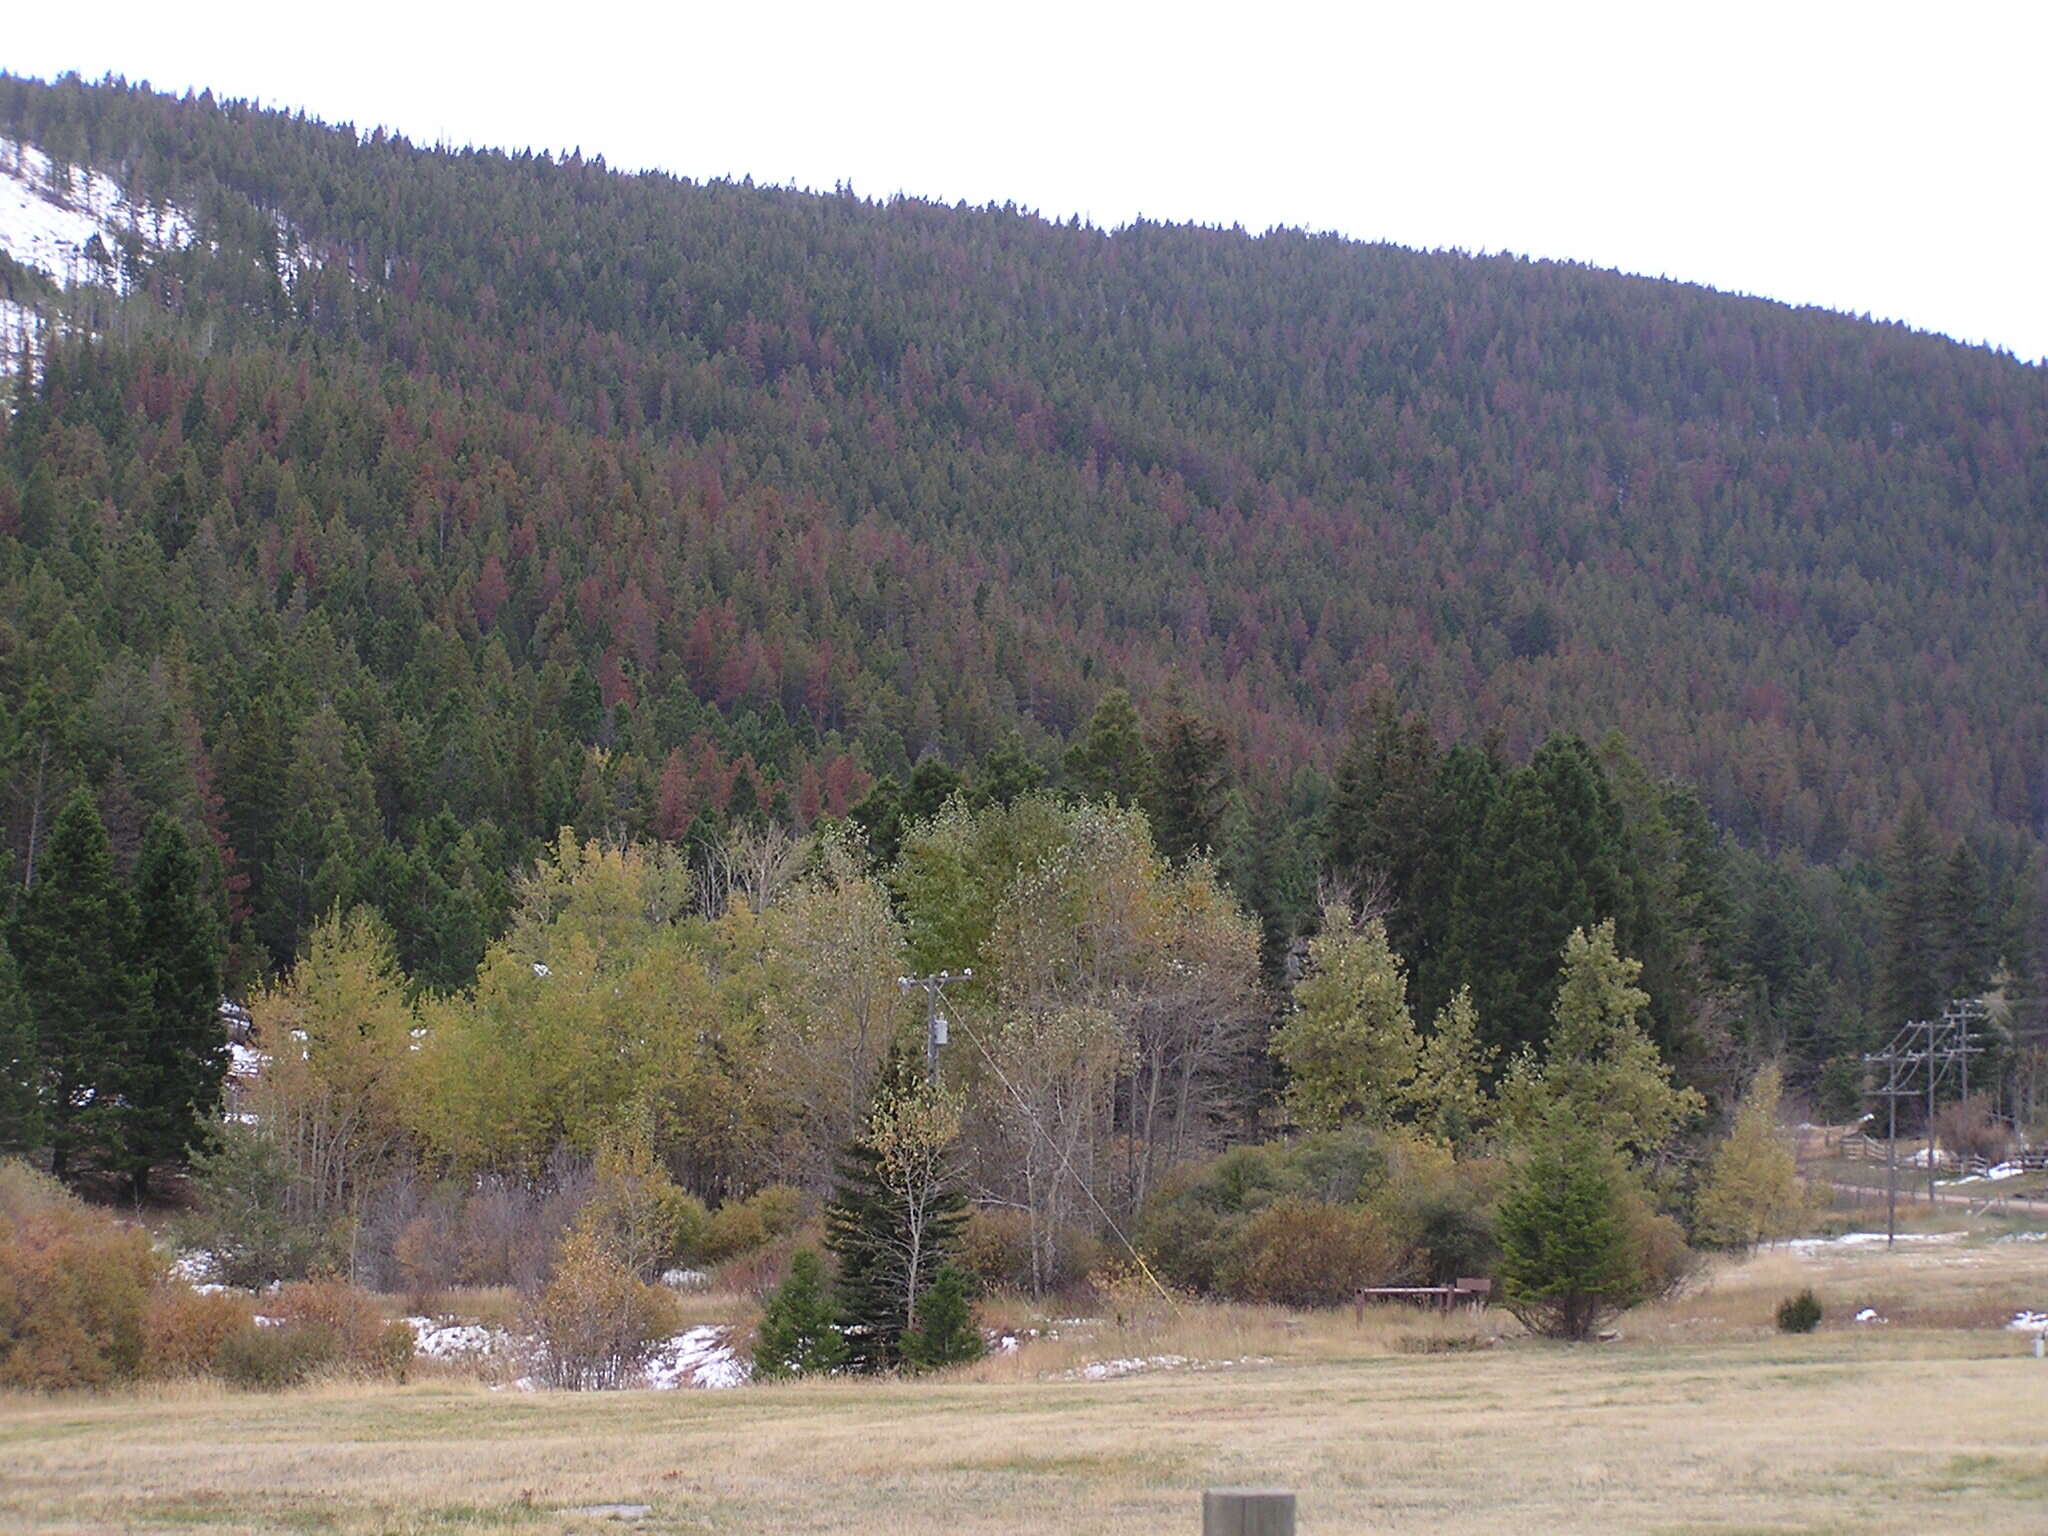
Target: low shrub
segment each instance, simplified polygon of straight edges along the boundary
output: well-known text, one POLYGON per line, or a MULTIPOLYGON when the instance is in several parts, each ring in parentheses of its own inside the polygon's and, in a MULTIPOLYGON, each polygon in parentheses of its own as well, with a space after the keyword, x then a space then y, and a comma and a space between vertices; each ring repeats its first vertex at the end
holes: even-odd
POLYGON ((195 1377, 214 1373, 236 1336, 256 1331, 249 1297, 233 1293, 201 1294, 174 1279, 158 1285, 149 1296, 144 1317, 145 1343, 143 1374, 153 1378, 195 1377))
POLYGON ((152 1249, 147 1235, 79 1202, 54 1181, 16 1160, 0 1164, 0 1386, 41 1390, 104 1386, 134 1378, 143 1367, 146 1351, 145 1313, 152 1288, 162 1280, 165 1266, 152 1249))
POLYGON ((1421 1174, 1407 1165, 1416 1161, 1396 1136, 1365 1127, 1240 1148, 1170 1175, 1148 1201, 1139 1224, 1138 1243, 1153 1268, 1176 1288, 1245 1300, 1317 1295, 1343 1299, 1352 1292, 1359 1272, 1380 1276, 1406 1270, 1409 1221, 1388 1186, 1397 1173, 1420 1190, 1421 1174), (1313 1282, 1306 1271, 1290 1280, 1280 1272, 1289 1261, 1272 1243, 1273 1235, 1290 1224, 1318 1227, 1317 1241, 1331 1247, 1345 1272, 1332 1283, 1313 1282), (1305 1211, 1352 1213, 1306 1217, 1305 1211))
POLYGON ((1217 1277, 1218 1289, 1230 1299, 1293 1306, 1329 1306, 1348 1300, 1366 1286, 1395 1283, 1404 1277, 1403 1246, 1372 1211, 1362 1207, 1289 1199, 1254 1213, 1238 1232, 1217 1277))
POLYGON ((392 1259, 407 1295, 409 1306, 416 1311, 429 1311, 437 1297, 455 1283, 461 1270, 462 1251, 458 1226, 443 1209, 431 1208, 409 1219, 392 1244, 392 1259))
POLYGON ((710 1215, 704 1234, 703 1255, 710 1263, 720 1264, 766 1246, 770 1236, 763 1213, 746 1201, 735 1201, 721 1206, 710 1215))
POLYGON ((1413 1210, 1413 1238, 1429 1283, 1448 1286, 1461 1277, 1490 1275, 1499 1253, 1490 1212, 1473 1197, 1448 1192, 1418 1201, 1413 1210))
POLYGON ((1982 1096, 1973 1097, 1945 1105, 1935 1116, 1935 1129, 1940 1147, 1963 1158, 1977 1157, 1988 1163, 1996 1163, 2008 1156, 2012 1145, 2011 1129, 1996 1117, 1991 1100, 1982 1096))
MULTIPOLYGON (((974 1208, 962 1228, 952 1261, 983 1288, 1028 1291, 1033 1285, 1030 1220, 1027 1213, 1010 1208, 974 1208)), ((1044 1290, 1066 1293, 1082 1283, 1104 1262, 1101 1240, 1085 1228, 1069 1226, 1053 1233, 1049 1268, 1042 1276, 1044 1290)))
POLYGON ((275 1331, 325 1334, 331 1341, 330 1361, 338 1368, 358 1375, 403 1378, 413 1357, 413 1336, 407 1323, 386 1318, 371 1295, 336 1278, 286 1285, 264 1303, 264 1311, 277 1324, 275 1331))
POLYGON ((317 1327, 253 1327, 226 1335, 215 1358, 214 1369, 228 1384, 249 1390, 282 1391, 302 1384, 316 1373, 334 1365, 340 1355, 337 1340, 330 1331, 317 1327))
POLYGON ((1779 1331, 1790 1334, 1802 1334, 1814 1332, 1823 1318, 1823 1308, 1812 1289, 1807 1288, 1780 1303, 1776 1313, 1776 1321, 1779 1331))
POLYGON ((536 1373, 547 1385, 578 1390, 615 1388, 626 1384, 643 1368, 657 1343, 675 1332, 679 1316, 673 1296, 659 1286, 648 1284, 598 1233, 579 1229, 564 1240, 554 1277, 538 1299, 530 1323, 541 1347, 536 1373))
POLYGON ((577 1214, 575 1230, 595 1236, 640 1279, 649 1282, 678 1260, 695 1260, 706 1250, 711 1220, 702 1202, 676 1184, 656 1158, 643 1132, 605 1143, 595 1162, 595 1183, 588 1201, 577 1214))
POLYGON ((711 1214, 704 1231, 700 1257, 711 1264, 721 1264, 739 1258, 795 1232, 805 1219, 806 1203, 802 1192, 789 1185, 772 1184, 741 1200, 728 1201, 711 1214))

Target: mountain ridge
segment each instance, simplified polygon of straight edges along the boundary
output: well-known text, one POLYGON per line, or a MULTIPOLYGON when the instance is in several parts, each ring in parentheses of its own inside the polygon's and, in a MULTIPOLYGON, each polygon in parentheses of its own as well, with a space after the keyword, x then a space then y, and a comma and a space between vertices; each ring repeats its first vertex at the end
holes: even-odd
MULTIPOLYGON (((1013 731, 1041 757, 1078 730, 1105 685, 1127 683, 1143 704, 1177 685, 1231 730, 1241 776, 1297 803, 1370 697, 1395 689, 1447 740, 1496 732, 1519 755, 1556 730, 1624 731, 1651 763, 1700 783, 1718 820, 1745 840, 1823 860, 1870 854, 1913 789, 2007 866, 2048 829, 2048 647, 2039 623, 2048 558, 2048 369, 1902 326, 1564 263, 1420 252, 1320 235, 1137 223, 1112 232, 1020 213, 608 172, 599 160, 439 150, 243 106, 104 85, 0 79, 0 129, 189 209, 210 242, 159 255, 123 312, 146 339, 102 343, 79 365, 122 400, 54 414, 138 463, 137 487, 173 478, 186 435, 247 457, 232 486, 197 453, 192 530, 259 569, 271 608, 320 611, 384 696, 346 721, 367 748, 398 709, 417 646, 372 647, 354 603, 384 561, 476 668, 498 639, 568 774, 625 709, 668 714, 632 744, 645 776, 744 709, 876 774, 988 753, 1013 731), (362 456, 405 460, 375 491, 272 403, 235 401, 238 372, 355 420, 362 456), (592 734, 551 711, 586 679, 600 697, 592 734), (319 257, 279 276, 280 216, 319 257), (246 493, 291 469, 292 494, 246 493), (550 658, 572 682, 540 687, 550 658)), ((111 526, 149 522, 140 490, 111 526)), ((118 502, 113 472, 79 494, 118 502)))

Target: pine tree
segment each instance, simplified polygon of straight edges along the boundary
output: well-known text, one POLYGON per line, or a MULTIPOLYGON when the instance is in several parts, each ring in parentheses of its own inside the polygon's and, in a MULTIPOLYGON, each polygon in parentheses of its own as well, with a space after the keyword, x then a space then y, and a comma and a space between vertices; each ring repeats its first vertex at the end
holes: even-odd
POLYGON ((1080 791, 1088 797, 1107 799, 1126 807, 1144 804, 1152 790, 1154 766, 1128 693, 1123 688, 1111 688, 1100 698, 1082 740, 1071 747, 1066 756, 1066 769, 1080 791))
POLYGON ((969 1301, 967 1276, 955 1264, 942 1264, 921 1301, 916 1324, 903 1337, 903 1361, 912 1370, 934 1370, 979 1359, 986 1350, 969 1301))
POLYGON ((44 1073, 12 950, 0 942, 0 1154, 29 1152, 41 1146, 44 1130, 42 1096, 44 1073))
POLYGON ((128 1130, 121 1094, 137 1069, 148 978, 135 962, 135 911, 132 897, 115 877, 108 839, 91 795, 81 788, 68 801, 53 827, 35 883, 22 902, 11 938, 47 1084, 45 1104, 54 1176, 70 1177, 84 1156, 104 1164, 119 1161, 128 1130))
POLYGON ((148 972, 148 998, 140 1047, 125 1093, 130 1118, 124 1151, 138 1200, 144 1196, 152 1164, 185 1161, 218 1111, 227 1057, 225 1036, 218 1019, 224 949, 218 925, 201 896, 201 865, 181 827, 160 814, 149 827, 136 874, 136 962, 148 972))
POLYGON ((809 1374, 828 1374, 846 1365, 847 1341, 835 1325, 836 1303, 817 1252, 803 1248, 794 1255, 787 1278, 766 1304, 758 1329, 753 1358, 755 1378, 769 1380, 809 1374))
POLYGON ((1999 948, 1991 919, 1989 894, 1983 868, 1967 843, 1959 841, 1943 872, 1936 897, 1934 916, 1935 940, 1939 957, 1940 992, 1943 999, 1977 997, 1989 987, 1999 948))
POLYGON ((923 1080, 914 1053, 899 1049, 885 1068, 865 1132, 841 1152, 834 1194, 825 1206, 826 1242, 838 1263, 840 1311, 852 1370, 870 1372, 892 1369, 901 1362, 903 1335, 917 1323, 919 1304, 955 1245, 966 1216, 966 1199, 959 1189, 950 1156, 959 1125, 959 1102, 923 1080))
POLYGON ((1433 908, 1442 893, 1434 874, 1443 760, 1428 724, 1419 716, 1400 717, 1389 695, 1375 700, 1368 717, 1359 722, 1339 763, 1327 818, 1326 843, 1330 865, 1340 876, 1362 887, 1382 881, 1392 907, 1386 919, 1395 947, 1412 957, 1420 951, 1425 933, 1434 933, 1441 924, 1433 908))
POLYGON ((1472 1143, 1490 1122, 1493 1106, 1482 1085, 1491 1067, 1491 1054, 1480 1044, 1478 1020, 1468 989, 1461 987, 1438 1013, 1417 1058, 1416 1072, 1405 1093, 1418 1124, 1443 1141, 1460 1150, 1472 1143))
POLYGON ((1405 966, 1388 944, 1385 924, 1375 919, 1353 932, 1348 910, 1337 904, 1324 910, 1324 931, 1309 945, 1311 970, 1295 988, 1294 1011, 1272 1039, 1273 1054, 1290 1076, 1285 1099, 1298 1121, 1312 1129, 1333 1129, 1356 1120, 1384 1123, 1405 1100, 1421 1047, 1408 1006, 1405 966))
POLYGON ((1535 1334, 1575 1341, 1588 1339, 1603 1320, 1637 1302, 1645 1292, 1644 1270, 1630 1227, 1624 1189, 1626 1177, 1613 1151, 1583 1128, 1548 1127, 1515 1166, 1497 1215, 1502 1301, 1535 1334))
POLYGON ((1934 837, 1923 799, 1916 790, 1909 793, 1884 861, 1883 944, 1879 961, 1879 1003, 1888 1030, 1907 1022, 1935 1018, 1942 1002, 1937 904, 1941 870, 1934 837))
POLYGON ((1509 775, 1489 810, 1479 841, 1460 864, 1449 943, 1449 976, 1471 988, 1488 1044, 1507 1053, 1542 1040, 1556 983, 1556 962, 1568 934, 1617 917, 1624 885, 1622 816, 1595 758, 1577 738, 1559 737, 1547 741, 1526 766, 1509 775))
POLYGON ((39 677, 32 682, 16 720, 10 754, 14 793, 25 832, 23 883, 25 889, 34 885, 43 846, 49 835, 53 806, 61 795, 66 755, 64 750, 67 722, 47 679, 39 677))
POLYGON ((1499 1095, 1505 1119, 1527 1137, 1558 1118, 1598 1133, 1605 1143, 1642 1160, 1654 1157, 1683 1125, 1700 1113, 1705 1103, 1696 1090, 1673 1086, 1670 1070, 1641 1024, 1650 999, 1638 985, 1641 964, 1619 952, 1611 919, 1588 931, 1575 929, 1564 947, 1552 1025, 1539 1068, 1533 1053, 1525 1053, 1512 1064, 1499 1095))
POLYGON ((1176 860, 1215 850, 1220 842, 1230 780, 1226 756, 1228 736, 1188 712, 1177 698, 1171 701, 1152 749, 1153 779, 1150 805, 1156 846, 1167 859, 1176 860))

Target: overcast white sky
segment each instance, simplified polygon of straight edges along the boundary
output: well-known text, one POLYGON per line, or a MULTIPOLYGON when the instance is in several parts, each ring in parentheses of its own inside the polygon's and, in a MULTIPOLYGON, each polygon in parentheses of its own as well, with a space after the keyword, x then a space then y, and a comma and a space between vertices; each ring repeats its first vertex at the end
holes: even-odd
POLYGON ((717 176, 1022 205, 1114 226, 1134 217, 1337 230, 1361 238, 1565 258, 1892 319, 2039 359, 2048 353, 2047 3, 2043 0, 1726 3, 1253 3, 818 4, 344 5, 98 1, 89 7, 13 4, 0 31, 0 66, 21 74, 118 72, 169 89, 205 87, 430 141, 581 149, 621 169, 655 165, 696 179, 717 176))

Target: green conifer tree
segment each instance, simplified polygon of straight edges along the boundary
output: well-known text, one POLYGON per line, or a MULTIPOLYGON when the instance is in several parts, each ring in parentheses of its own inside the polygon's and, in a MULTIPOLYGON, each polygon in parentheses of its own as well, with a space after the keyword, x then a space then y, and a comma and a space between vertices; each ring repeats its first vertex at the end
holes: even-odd
POLYGON ((1967 842, 1958 842, 1944 869, 1936 896, 1934 922, 1940 970, 1940 991, 1943 999, 1978 996, 1989 987, 1999 948, 1991 919, 1989 891, 1983 869, 1967 842))
POLYGON ((0 1154, 29 1152, 41 1146, 44 1132, 42 1097, 44 1072, 12 952, 5 943, 0 943, 0 1154))
POLYGON ((840 1154, 835 1191, 825 1207, 826 1242, 838 1263, 840 1315, 847 1342, 849 1368, 870 1372, 892 1369, 902 1361, 903 1335, 916 1324, 920 1302, 950 1255, 966 1217, 966 1200, 959 1190, 949 1155, 959 1124, 959 1103, 923 1080, 921 1065, 911 1051, 897 1050, 885 1067, 866 1129, 840 1154))
POLYGON ((1170 702, 1152 749, 1153 782, 1150 806, 1155 842, 1163 856, 1175 861, 1216 849, 1220 843, 1230 783, 1226 733, 1191 714, 1177 697, 1170 702))
POLYGON ((1576 1341, 1590 1337, 1602 1321, 1640 1300, 1647 1281, 1630 1225, 1624 1187, 1627 1176, 1614 1152, 1589 1131, 1552 1125, 1545 1129, 1518 1161, 1498 1210, 1497 1235, 1501 1251, 1499 1274, 1503 1302, 1523 1324, 1539 1335, 1576 1341))
POLYGON ((148 829, 136 874, 137 963, 148 971, 148 999, 140 1045, 125 1093, 130 1122, 124 1150, 138 1200, 146 1193, 149 1170, 156 1163, 185 1161, 217 1114, 227 1059, 225 1036, 218 1019, 225 948, 217 921, 202 896, 201 864, 181 826, 160 814, 148 829))
POLYGON ((1801 1213, 1803 1200, 1794 1147, 1777 1120, 1782 1084, 1778 1067, 1768 1064, 1757 1073, 1739 1106, 1731 1132, 1715 1151, 1695 1205, 1695 1229, 1697 1240, 1721 1246, 1753 1249, 1763 1240, 1790 1235, 1801 1213))
POLYGON ((903 1361, 911 1370, 934 1370, 979 1359, 986 1349, 974 1318, 968 1294, 968 1276, 954 1264, 942 1264, 920 1303, 916 1324, 903 1337, 903 1361))
POLYGON ((843 1368, 847 1359, 847 1341, 835 1325, 837 1305, 817 1252, 805 1248, 795 1253, 788 1276, 767 1303, 758 1329, 753 1357, 755 1377, 769 1380, 809 1374, 828 1374, 843 1368))
POLYGON ((121 1094, 136 1071, 148 977, 136 962, 134 900, 116 878, 107 836, 91 794, 82 788, 74 793, 55 822, 35 884, 24 898, 14 924, 12 944, 47 1083, 45 1104, 54 1176, 71 1177, 84 1157, 105 1164, 119 1161, 128 1130, 121 1094))
POLYGON ((1150 797, 1155 769, 1128 692, 1121 688, 1111 688, 1100 698, 1082 740, 1068 749, 1066 767, 1077 788, 1087 797, 1107 799, 1125 807, 1141 805, 1150 797))
POLYGON ((1885 1029, 1893 1029, 1906 1022, 1933 1018, 1939 1013, 1941 985, 1937 902, 1941 873, 1939 856, 1924 802, 1916 790, 1908 794, 1884 860, 1883 939, 1879 962, 1879 1001, 1885 1029))

